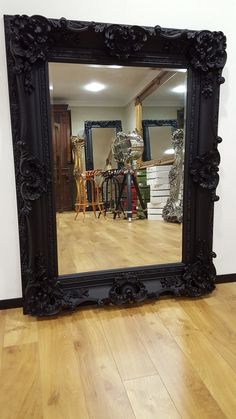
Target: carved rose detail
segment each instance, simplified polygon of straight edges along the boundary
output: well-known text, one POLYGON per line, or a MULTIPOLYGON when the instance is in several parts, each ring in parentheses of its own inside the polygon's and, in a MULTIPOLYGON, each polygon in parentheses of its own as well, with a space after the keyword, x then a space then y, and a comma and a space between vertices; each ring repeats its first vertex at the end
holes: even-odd
POLYGON ((32 315, 40 317, 43 316, 52 316, 66 309, 69 310, 73 310, 87 297, 89 293, 87 289, 78 289, 71 291, 62 290, 59 282, 54 278, 48 279, 44 259, 41 253, 35 256, 35 263, 34 270, 30 269, 26 269, 24 279, 26 283, 25 292, 25 308, 26 312, 32 315))
POLYGON ((146 288, 144 284, 140 281, 138 279, 135 274, 125 273, 121 274, 119 278, 116 278, 112 287, 109 292, 109 296, 110 300, 113 304, 120 305, 127 303, 134 302, 140 302, 146 299, 148 293, 146 288))
POLYGON ((111 25, 106 28, 104 35, 105 35, 105 44, 109 50, 110 54, 124 59, 129 57, 133 53, 140 51, 148 38, 147 33, 144 28, 136 26, 130 26, 111 25))
POLYGON ((32 209, 32 201, 39 199, 41 195, 47 191, 47 186, 50 180, 49 175, 44 164, 42 164, 39 160, 32 156, 30 156, 25 147, 26 147, 25 142, 18 142, 16 147, 20 150, 19 165, 19 169, 17 182, 19 190, 23 203, 22 207, 20 210, 21 214, 28 216, 32 209))
POLYGON ((223 68, 226 61, 226 39, 225 35, 221 32, 212 32, 207 30, 196 33, 193 41, 193 45, 190 50, 191 64, 196 70, 200 70, 204 72, 208 72, 212 70, 218 70, 223 68))
POLYGON ((210 150, 209 152, 195 158, 190 169, 191 174, 194 182, 199 184, 200 187, 207 189, 212 191, 212 199, 215 201, 220 198, 215 195, 215 191, 218 185, 219 181, 219 176, 218 171, 219 173, 220 155, 216 145, 222 141, 221 137, 217 137, 213 150, 210 150))
POLYGON ((16 73, 24 75, 24 84, 25 90, 29 93, 31 93, 33 89, 32 76, 32 68, 35 63, 46 61, 50 44, 49 39, 49 34, 51 31, 51 24, 45 17, 36 15, 31 17, 24 15, 17 15, 13 17, 11 24, 11 33, 10 48, 15 61, 15 65, 14 69, 16 73))
POLYGON ((199 240, 197 247, 198 247, 197 252, 196 261, 192 264, 187 267, 183 279, 185 282, 185 289, 183 293, 184 294, 191 297, 198 297, 205 294, 212 292, 215 288, 215 284, 216 272, 212 259, 216 257, 216 254, 208 249, 205 240, 199 240))

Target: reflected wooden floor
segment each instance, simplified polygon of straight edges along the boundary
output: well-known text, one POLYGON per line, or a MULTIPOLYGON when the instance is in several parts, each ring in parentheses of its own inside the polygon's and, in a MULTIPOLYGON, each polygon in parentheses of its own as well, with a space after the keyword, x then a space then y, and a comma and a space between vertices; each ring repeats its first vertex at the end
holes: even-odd
POLYGON ((218 285, 216 290, 211 296, 201 299, 162 299, 153 303, 128 308, 86 309, 48 320, 39 320, 23 315, 21 309, 0 311, 0 393, 1 419, 173 419, 177 418, 192 419, 236 419, 236 330, 235 326, 236 308, 236 283, 218 285))
POLYGON ((81 213, 75 222, 75 212, 66 212, 57 215, 58 254, 59 264, 59 273, 62 274, 127 267, 178 262, 182 261, 182 229, 181 225, 161 221, 135 220, 130 223, 126 220, 120 219, 113 220, 111 217, 95 219, 92 213, 87 213, 84 221, 81 213))

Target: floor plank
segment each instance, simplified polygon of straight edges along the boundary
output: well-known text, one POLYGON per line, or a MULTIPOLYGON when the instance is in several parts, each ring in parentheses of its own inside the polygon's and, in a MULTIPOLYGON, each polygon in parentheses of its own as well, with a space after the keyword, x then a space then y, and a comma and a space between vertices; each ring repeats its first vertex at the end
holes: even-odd
POLYGON ((85 397, 83 391, 81 374, 78 368, 72 338, 70 331, 70 316, 57 319, 44 320, 38 322, 39 332, 39 343, 40 369, 42 385, 42 398, 44 419, 74 419, 79 411, 82 418, 89 419, 85 397))
POLYGON ((0 401, 1 411, 0 415, 1 419, 42 419, 43 417, 41 392, 40 371, 38 352, 38 345, 34 343, 6 347, 3 349, 2 360, 2 368, 0 372, 0 401))
POLYGON ((163 298, 156 302, 124 308, 97 309, 93 308, 83 309, 51 319, 39 320, 23 315, 20 309, 4 310, 0 312, 0 351, 2 355, 0 365, 0 419, 124 419, 159 419, 180 417, 184 419, 215 419, 234 418, 236 410, 236 331, 235 327, 236 305, 234 301, 236 294, 236 283, 219 285, 212 295, 199 299, 185 299, 163 298))
POLYGON ((155 365, 160 376, 174 402, 176 407, 183 418, 189 419, 195 418, 208 419, 212 417, 221 419, 225 416, 199 376, 195 371, 188 359, 163 324, 156 314, 156 305, 151 306, 142 306, 139 310, 133 309, 133 313, 140 339, 144 344, 152 360, 155 365))
POLYGON ((137 419, 151 419, 155 418, 166 419, 180 419, 181 417, 176 408, 160 378, 157 374, 153 376, 145 377, 125 381, 124 384, 130 400, 137 419))
POLYGON ((163 304, 156 304, 157 312, 158 315, 165 326, 170 332, 172 336, 176 336, 195 332, 198 330, 191 318, 177 302, 174 298, 173 300, 163 300, 163 304))
POLYGON ((98 314, 101 321, 108 342, 122 379, 125 380, 152 375, 156 374, 156 369, 148 354, 146 349, 136 333, 134 321, 130 316, 129 313, 132 309, 127 308, 122 310, 101 310, 98 314))
POLYGON ((190 363, 201 378, 221 408, 228 418, 235 419, 236 413, 236 375, 224 359, 216 352, 214 347, 212 346, 204 335, 199 332, 198 333, 181 336, 176 337, 177 343, 188 358, 190 363))
POLYGON ((27 317, 22 316, 22 310, 23 309, 19 308, 14 310, 6 310, 5 319, 5 324, 4 345, 5 347, 13 345, 29 343, 33 343, 38 341, 38 336, 37 321, 34 317, 26 316, 27 317))
POLYGON ((2 310, 0 310, 0 370, 1 372, 2 358, 2 354, 4 342, 5 326, 5 312, 2 310))
POLYGON ((76 353, 77 364, 79 369, 82 382, 83 390, 85 397, 90 419, 122 419, 126 417, 131 419, 135 418, 126 392, 115 363, 111 352, 104 335, 102 327, 98 318, 98 310, 74 313, 72 321, 72 337, 76 353))

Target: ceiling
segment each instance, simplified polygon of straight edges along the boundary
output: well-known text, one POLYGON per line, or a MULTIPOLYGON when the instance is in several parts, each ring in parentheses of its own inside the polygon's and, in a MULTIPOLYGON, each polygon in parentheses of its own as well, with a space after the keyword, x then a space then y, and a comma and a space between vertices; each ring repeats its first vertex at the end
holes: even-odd
MULTIPOLYGON (((65 103, 71 106, 125 106, 133 100, 160 72, 160 69, 147 67, 131 67, 111 68, 110 66, 100 65, 77 64, 65 63, 49 63, 49 69, 50 91, 51 101, 55 103, 65 103), (105 89, 99 92, 90 92, 85 89, 85 85, 92 82, 98 82, 105 85, 105 89)), ((176 73, 173 70, 173 77, 159 88, 143 102, 144 106, 183 106, 184 102, 184 94, 172 93, 171 89, 185 81, 187 73, 176 73)))

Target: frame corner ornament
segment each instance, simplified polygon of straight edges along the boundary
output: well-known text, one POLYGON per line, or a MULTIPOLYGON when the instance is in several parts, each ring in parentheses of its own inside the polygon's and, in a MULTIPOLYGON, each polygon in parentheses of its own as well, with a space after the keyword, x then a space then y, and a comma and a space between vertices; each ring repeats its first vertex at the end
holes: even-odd
POLYGON ((33 66, 47 60, 50 43, 50 34, 52 26, 49 20, 43 16, 37 15, 30 16, 24 15, 14 15, 11 20, 10 47, 11 53, 14 59, 15 64, 14 68, 14 72, 19 75, 22 75, 24 79, 24 86, 26 93, 32 93, 33 89, 34 89, 32 75, 33 66))
POLYGON ((199 32, 195 33, 190 50, 189 48, 190 63, 192 67, 195 71, 199 71, 202 75, 202 80, 201 93, 205 99, 211 98, 213 95, 215 87, 215 82, 219 85, 224 83, 225 79, 221 76, 222 70, 227 60, 226 45, 226 37, 223 32, 219 31, 212 31, 204 30, 199 32))
POLYGON ((59 281, 54 278, 48 278, 44 258, 42 254, 37 254, 35 257, 34 269, 26 269, 25 276, 27 280, 24 295, 25 300, 24 307, 26 313, 40 317, 49 316, 53 316, 65 310, 73 310, 80 305, 89 294, 88 290, 84 288, 78 288, 74 291, 62 289, 59 281))
MULTIPOLYGON (((203 30, 195 33, 192 45, 189 52, 190 58, 190 63, 193 68, 200 71, 205 72, 217 71, 222 70, 226 62, 227 57, 226 50, 226 36, 220 31, 216 32, 216 31, 203 30)), ((222 82, 224 80, 218 80, 222 82)))
POLYGON ((185 282, 185 288, 182 294, 191 297, 199 297, 206 294, 211 293, 215 288, 216 271, 212 259, 216 257, 215 253, 209 250, 208 246, 205 240, 198 240, 197 245, 197 249, 195 261, 187 266, 183 278, 185 282))

